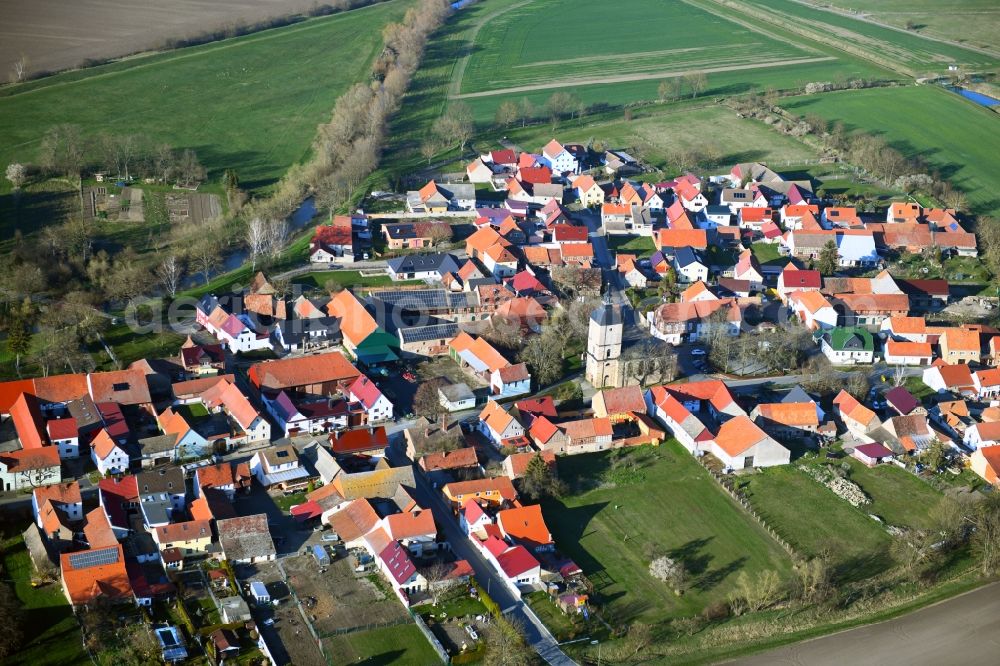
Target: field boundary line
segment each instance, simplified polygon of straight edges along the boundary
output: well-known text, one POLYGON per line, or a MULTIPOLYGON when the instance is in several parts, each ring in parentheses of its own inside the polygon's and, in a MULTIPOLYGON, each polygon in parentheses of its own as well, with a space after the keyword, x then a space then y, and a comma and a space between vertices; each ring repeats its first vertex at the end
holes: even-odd
POLYGON ((488 21, 492 20, 508 12, 532 3, 535 0, 525 0, 522 2, 516 3, 497 10, 483 17, 468 28, 468 39, 462 55, 456 62, 448 88, 448 99, 459 99, 461 84, 477 38, 479 33, 488 21))
MULTIPOLYGON (((348 16, 367 9, 392 4, 394 0, 385 0, 327 16, 311 18, 301 22, 196 46, 173 50, 177 52, 192 48, 192 52, 182 53, 151 62, 136 64, 125 69, 96 73, 69 81, 60 81, 45 85, 41 85, 22 91, 13 91, 7 95, 0 96, 0 100, 71 85, 108 77, 186 59, 221 50, 240 47, 251 41, 262 41, 274 39, 293 33, 316 28, 327 21, 322 20, 348 16)), ((146 57, 153 58, 160 53, 170 53, 169 50, 123 58, 107 64, 112 65, 146 57)), ((87 70, 83 68, 79 70, 66 70, 70 72, 87 70)))
MULTIPOLYGON (((753 32, 761 35, 769 39, 774 40, 774 35, 770 33, 764 28, 748 20, 737 15, 736 16, 720 11, 717 5, 706 6, 700 3, 687 0, 681 0, 683 3, 706 12, 727 21, 743 27, 753 32)), ((804 52, 819 53, 823 52, 810 45, 797 40, 793 45, 804 52)))
POLYGON ((680 77, 695 71, 701 72, 706 74, 768 68, 836 60, 835 56, 823 56, 810 58, 788 59, 766 63, 695 69, 690 70, 641 73, 605 77, 569 79, 553 82, 511 87, 487 91, 450 95, 450 99, 464 99, 494 96, 524 92, 589 85, 597 85, 680 77))

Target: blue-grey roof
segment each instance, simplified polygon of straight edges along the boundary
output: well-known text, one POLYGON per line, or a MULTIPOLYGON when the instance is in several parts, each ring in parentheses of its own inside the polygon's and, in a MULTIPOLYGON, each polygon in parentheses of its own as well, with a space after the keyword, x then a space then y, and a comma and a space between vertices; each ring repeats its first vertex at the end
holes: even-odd
POLYGON ((684 267, 696 263, 701 263, 701 259, 696 251, 690 247, 680 247, 675 252, 675 259, 680 267, 684 267))

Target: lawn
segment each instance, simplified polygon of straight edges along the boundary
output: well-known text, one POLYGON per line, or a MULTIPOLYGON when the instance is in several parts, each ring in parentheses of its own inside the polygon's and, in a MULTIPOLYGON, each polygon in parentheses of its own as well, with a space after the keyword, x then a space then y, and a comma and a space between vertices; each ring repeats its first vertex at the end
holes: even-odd
POLYGON ((570 483, 572 489, 560 500, 547 500, 542 507, 558 548, 580 566, 595 585, 595 597, 605 618, 617 624, 635 621, 662 622, 669 618, 694 614, 711 603, 725 598, 739 572, 755 573, 772 568, 784 576, 790 572, 790 560, 783 550, 740 508, 722 490, 704 468, 673 440, 660 447, 642 447, 619 454, 642 465, 630 473, 626 465, 611 473, 612 453, 601 453, 561 458, 559 475, 570 483), (654 554, 666 554, 681 560, 692 574, 691 588, 680 597, 647 573, 654 554))
POLYGON ((947 12, 940 12, 940 4, 934 0, 821 0, 823 4, 850 11, 861 11, 876 21, 905 29, 908 24, 919 33, 992 49, 997 49, 996 35, 1000 33, 1000 6, 993 0, 949 0, 947 12))
MULTIPOLYGON (((237 169, 243 187, 261 192, 276 181, 288 167, 307 156, 318 124, 327 120, 337 97, 353 83, 367 78, 372 61, 382 47, 382 25, 401 19, 412 0, 394 0, 332 16, 307 20, 294 25, 201 46, 118 62, 110 65, 55 76, 0 91, 0 163, 36 161, 40 139, 49 128, 60 123, 75 123, 91 136, 102 131, 145 134, 176 149, 193 148, 215 179, 227 168, 237 169)), ((7 192, 10 186, 4 179, 0 192, 7 192)))
POLYGON ((80 628, 58 582, 34 589, 30 584, 34 569, 22 538, 18 536, 3 542, 4 581, 12 584, 18 599, 21 603, 21 625, 24 635, 24 643, 18 652, 3 662, 9 666, 31 666, 56 663, 68 666, 74 664, 87 664, 89 660, 82 647, 80 628))
POLYGON ((619 254, 634 254, 641 258, 649 258, 655 251, 655 246, 652 238, 643 236, 613 236, 607 236, 607 243, 609 250, 619 254))
POLYGON ((403 625, 351 633, 323 639, 323 646, 327 655, 333 658, 333 663, 348 664, 357 664, 363 666, 385 666, 392 664, 430 665, 440 663, 436 653, 415 624, 403 625))
POLYGON ((829 555, 843 576, 849 579, 861 579, 874 574, 890 563, 887 552, 890 537, 875 521, 794 466, 788 465, 764 469, 739 481, 752 506, 760 513, 772 528, 794 547, 806 556, 829 555))
POLYGON ((386 287, 405 285, 425 284, 423 280, 414 280, 394 282, 388 275, 380 275, 366 276, 355 270, 338 270, 336 271, 320 271, 312 272, 292 278, 292 283, 315 289, 325 289, 327 284, 331 282, 345 288, 363 288, 386 287))
POLYGON ((891 525, 920 529, 933 527, 928 515, 943 500, 943 494, 909 472, 894 465, 883 464, 871 469, 851 457, 847 462, 851 466, 850 479, 859 485, 872 498, 872 504, 865 507, 866 511, 878 516, 891 525))
MULTIPOLYGON (((897 62, 917 73, 929 71, 945 71, 948 64, 956 63, 971 69, 993 68, 1000 64, 999 58, 959 46, 929 39, 911 31, 900 31, 860 20, 840 13, 821 10, 793 0, 758 0, 752 4, 758 8, 792 17, 797 24, 830 34, 847 41, 859 48, 866 49, 897 62)), ((966 23, 961 19, 951 16, 949 11, 948 19, 957 25, 966 23)), ((858 4, 852 0, 852 8, 857 9, 858 4)), ((884 6, 880 0, 879 7, 884 6)))
POLYGON ((292 506, 304 503, 306 500, 306 492, 297 492, 290 495, 282 495, 273 499, 275 503, 283 512, 289 511, 292 506))
POLYGON ((774 243, 757 242, 752 244, 751 249, 754 256, 762 266, 769 265, 777 265, 786 264, 788 261, 787 257, 781 254, 778 250, 778 244, 774 243))
POLYGON ((620 119, 567 124, 553 131, 550 125, 538 126, 506 132, 510 139, 525 150, 538 150, 555 135, 562 141, 586 143, 592 138, 609 147, 635 150, 651 165, 671 171, 672 159, 681 150, 695 150, 716 167, 728 169, 734 163, 753 161, 765 162, 779 169, 781 164, 797 164, 818 158, 815 151, 797 139, 777 132, 760 121, 737 117, 733 111, 723 106, 683 105, 678 108, 654 109, 647 115, 628 121, 620 119))
POLYGON ((864 131, 884 136, 892 146, 909 156, 921 158, 967 194, 972 212, 984 214, 1000 214, 1000 198, 996 193, 994 176, 1000 169, 1000 117, 962 97, 935 86, 916 86, 839 92, 808 97, 797 97, 783 102, 782 106, 792 113, 803 115, 816 114, 833 121, 842 120, 849 131, 864 131))

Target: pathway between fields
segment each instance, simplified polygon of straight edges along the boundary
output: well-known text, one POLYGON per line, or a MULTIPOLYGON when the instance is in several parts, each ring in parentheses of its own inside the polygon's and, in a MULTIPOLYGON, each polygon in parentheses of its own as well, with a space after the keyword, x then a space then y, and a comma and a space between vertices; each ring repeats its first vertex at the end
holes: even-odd
POLYGON ((856 628, 730 662, 739 666, 765 666, 800 665, 819 666, 905 664, 909 666, 936 666, 942 664, 979 664, 996 663, 1000 641, 996 629, 996 619, 1000 614, 1000 584, 994 583, 892 620, 856 628))
MULTIPOLYGON (((460 94, 450 94, 451 99, 466 99, 520 93, 557 88, 576 87, 584 85, 606 84, 680 77, 692 73, 693 70, 679 70, 648 73, 640 73, 594 78, 581 78, 505 88, 479 92, 460 94)), ((833 56, 807 58, 788 59, 765 63, 708 68, 696 70, 706 74, 745 70, 780 67, 836 60, 833 56)))

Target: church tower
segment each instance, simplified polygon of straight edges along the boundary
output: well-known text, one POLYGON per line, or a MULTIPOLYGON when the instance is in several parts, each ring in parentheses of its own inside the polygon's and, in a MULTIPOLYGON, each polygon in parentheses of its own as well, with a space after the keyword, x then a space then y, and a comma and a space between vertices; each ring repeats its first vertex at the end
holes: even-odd
POLYGON ((598 388, 607 386, 618 387, 621 381, 620 358, 622 349, 623 319, 620 306, 611 304, 610 295, 606 294, 603 303, 592 312, 589 323, 586 368, 586 379, 594 386, 598 388))

